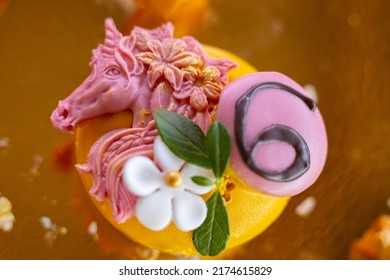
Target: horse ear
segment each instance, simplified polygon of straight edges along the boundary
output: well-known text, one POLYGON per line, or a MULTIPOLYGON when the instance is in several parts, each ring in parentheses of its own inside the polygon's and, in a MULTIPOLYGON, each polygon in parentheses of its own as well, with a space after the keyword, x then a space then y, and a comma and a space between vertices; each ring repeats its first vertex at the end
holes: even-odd
POLYGON ((107 18, 105 21, 105 40, 104 44, 108 47, 114 47, 118 44, 122 37, 122 34, 118 31, 112 18, 107 18))
POLYGON ((136 39, 133 33, 131 35, 123 37, 120 41, 118 45, 123 57, 125 62, 127 66, 127 71, 130 73, 139 74, 143 69, 142 64, 138 62, 138 61, 135 57, 133 51, 133 49, 136 43, 136 39))

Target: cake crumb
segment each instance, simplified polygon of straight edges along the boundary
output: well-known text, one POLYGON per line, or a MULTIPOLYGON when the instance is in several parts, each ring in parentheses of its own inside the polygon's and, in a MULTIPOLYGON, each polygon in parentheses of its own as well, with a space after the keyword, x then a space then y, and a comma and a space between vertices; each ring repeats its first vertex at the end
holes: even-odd
POLYGON ((94 240, 98 240, 98 232, 97 223, 96 221, 92 221, 92 223, 91 221, 88 227, 88 231, 87 229, 89 235, 93 237, 94 240))
POLYGON ((4 231, 5 232, 10 232, 13 228, 13 223, 15 222, 15 218, 12 212, 12 205, 10 201, 10 200, 3 196, 0 196, 0 230, 4 231))
POLYGON ((59 231, 59 234, 63 236, 67 234, 68 233, 68 229, 65 227, 60 227, 58 231, 59 231))
POLYGON ((306 217, 310 215, 314 209, 316 205, 316 200, 314 197, 310 196, 305 199, 295 208, 295 212, 298 216, 302 217, 306 217))
POLYGON ((38 154, 35 154, 33 158, 33 164, 30 169, 30 173, 34 176, 39 176, 39 170, 44 160, 42 156, 38 154))
POLYGON ((53 199, 51 199, 50 198, 49 203, 51 206, 56 206, 58 204, 57 200, 53 199))
POLYGON ((159 256, 160 255, 160 251, 156 249, 146 247, 141 245, 142 246, 137 246, 135 249, 136 252, 139 257, 144 260, 156 260, 159 256))
POLYGON ((307 84, 303 87, 304 89, 307 93, 308 93, 309 97, 313 99, 314 101, 318 103, 318 96, 316 88, 313 84, 307 84))
POLYGON ((53 231, 49 230, 44 233, 44 238, 48 245, 53 246, 54 242, 57 238, 58 235, 57 235, 55 231, 53 231))
POLYGON ((10 140, 8 137, 0 137, 0 148, 5 148, 9 146, 10 140))
POLYGON ((176 259, 181 260, 200 260, 200 256, 196 255, 188 256, 188 257, 181 255, 176 255, 176 259))
POLYGON ((49 199, 47 196, 43 195, 45 196, 41 196, 41 198, 42 202, 47 203, 51 206, 56 206, 58 203, 58 201, 54 199, 49 198, 51 199, 49 199))
POLYGON ((270 29, 272 33, 273 36, 276 37, 280 36, 284 31, 285 29, 285 24, 283 20, 279 19, 273 19, 270 24, 271 28, 270 29))
POLYGON ((45 216, 43 216, 40 218, 40 222, 43 228, 47 230, 51 229, 53 225, 52 222, 50 218, 45 216))
POLYGON ((42 216, 39 220, 42 226, 45 231, 44 236, 44 238, 48 245, 53 246, 54 242, 58 237, 58 236, 62 236, 66 235, 68 231, 66 227, 59 227, 55 224, 52 222, 51 218, 50 218, 46 216, 42 216))

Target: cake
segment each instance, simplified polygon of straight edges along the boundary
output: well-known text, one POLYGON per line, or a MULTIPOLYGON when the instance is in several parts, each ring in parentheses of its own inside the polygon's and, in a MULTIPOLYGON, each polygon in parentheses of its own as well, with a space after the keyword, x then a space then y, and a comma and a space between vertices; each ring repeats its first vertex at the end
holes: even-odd
POLYGON ((250 240, 265 230, 282 212, 291 196, 300 193, 313 184, 320 174, 326 160, 327 142, 325 127, 317 105, 297 83, 284 75, 274 72, 260 72, 240 58, 226 51, 200 44, 194 37, 173 38, 173 24, 165 24, 151 31, 136 26, 128 36, 123 36, 116 28, 112 19, 106 19, 106 40, 94 50, 91 63, 92 73, 73 93, 59 103, 51 117, 53 125, 59 130, 76 133, 77 169, 96 206, 109 222, 131 239, 148 247, 175 254, 214 256, 250 240))

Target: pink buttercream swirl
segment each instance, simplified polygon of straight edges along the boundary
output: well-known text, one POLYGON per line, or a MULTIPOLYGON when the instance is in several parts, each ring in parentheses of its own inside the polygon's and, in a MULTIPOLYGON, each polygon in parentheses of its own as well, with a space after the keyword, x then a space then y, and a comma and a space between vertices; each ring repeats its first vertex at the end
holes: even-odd
POLYGON ((136 26, 129 36, 122 36, 111 19, 106 19, 106 41, 94 50, 91 63, 92 73, 73 93, 59 103, 51 118, 53 125, 58 129, 70 132, 82 121, 106 114, 129 110, 133 111, 133 127, 114 130, 101 137, 90 150, 87 163, 77 165, 78 172, 93 175, 93 185, 89 193, 99 201, 108 200, 113 210, 113 215, 118 222, 124 222, 133 216, 133 210, 137 198, 127 190, 122 181, 122 168, 125 161, 134 155, 143 155, 153 158, 153 143, 158 134, 153 118, 153 112, 158 109, 167 109, 189 117, 206 132, 214 118, 221 89, 227 84, 227 72, 236 67, 235 63, 226 59, 213 59, 208 56, 198 41, 191 37, 180 39, 173 38, 173 26, 169 23, 153 30, 147 30, 136 26))

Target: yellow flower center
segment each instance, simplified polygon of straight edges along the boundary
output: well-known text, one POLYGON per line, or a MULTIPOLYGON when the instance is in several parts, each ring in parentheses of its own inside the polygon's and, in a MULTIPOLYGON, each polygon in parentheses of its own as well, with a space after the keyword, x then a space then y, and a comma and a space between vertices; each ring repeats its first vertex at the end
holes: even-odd
POLYGON ((165 181, 167 185, 174 188, 179 187, 182 183, 183 180, 181 175, 179 172, 175 171, 170 171, 166 173, 165 177, 165 181))
POLYGON ((203 69, 200 68, 196 68, 195 73, 196 71, 195 78, 195 86, 202 87, 206 85, 208 83, 213 81, 218 78, 219 74, 217 69, 214 67, 210 67, 210 66, 203 69))

